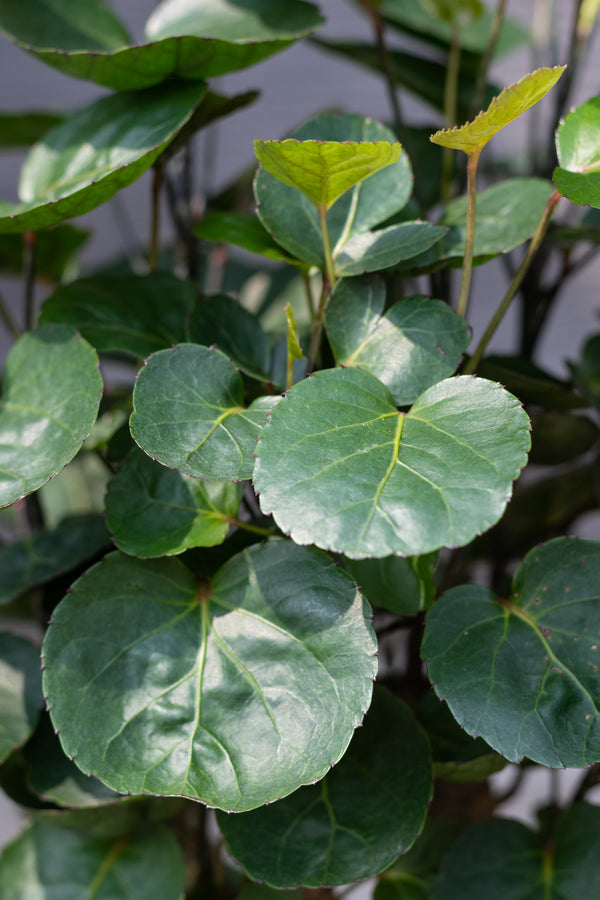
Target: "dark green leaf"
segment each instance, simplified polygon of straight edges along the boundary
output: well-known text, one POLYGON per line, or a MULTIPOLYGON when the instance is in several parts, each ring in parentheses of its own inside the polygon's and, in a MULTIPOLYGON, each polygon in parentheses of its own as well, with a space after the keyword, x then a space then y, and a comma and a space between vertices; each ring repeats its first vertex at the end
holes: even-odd
MULTIPOLYGON (((48 129, 57 126, 64 118, 60 115, 43 112, 15 113, 4 112, 0 114, 0 148, 26 147, 39 140, 48 129)), ((0 21, 4 11, 0 11, 0 21)))
POLYGON ((566 410, 583 408, 588 405, 576 394, 571 389, 569 385, 553 376, 527 360, 517 357, 491 355, 483 359, 477 369, 481 376, 502 383, 525 404, 532 404, 550 410, 566 410))
POLYGON ((240 487, 230 483, 210 482, 202 483, 176 470, 166 468, 136 449, 109 483, 106 499, 107 524, 119 549, 128 554, 144 557, 154 557, 181 553, 189 547, 212 546, 223 542, 229 529, 232 518, 236 516, 240 500, 240 487))
POLYGON ((574 379, 579 389, 597 409, 600 409, 600 334, 594 334, 586 340, 582 350, 580 363, 571 365, 574 379))
POLYGON ((110 543, 108 533, 102 517, 94 514, 88 516, 74 517, 63 521, 57 528, 47 531, 39 531, 11 544, 0 547, 0 603, 5 603, 36 585, 44 583, 63 573, 70 571, 96 554, 110 543))
POLYGON ((597 425, 589 418, 582 416, 575 416, 557 412, 541 412, 532 414, 532 446, 530 458, 531 463, 546 465, 556 465, 564 462, 568 462, 591 449, 597 442, 600 435, 597 425))
POLYGON ((422 652, 437 694, 445 698, 458 722, 471 734, 478 734, 507 759, 515 762, 524 756, 548 766, 583 766, 600 760, 600 718, 598 714, 600 609, 598 586, 600 579, 600 543, 560 537, 531 551, 515 575, 510 600, 500 601, 488 590, 471 584, 450 590, 429 612, 422 652))
POLYGON ((204 94, 202 85, 173 83, 145 91, 112 95, 101 99, 64 120, 60 125, 46 133, 42 140, 32 148, 23 166, 19 186, 21 204, 4 206, 1 211, 0 232, 37 230, 92 210, 112 197, 118 190, 129 185, 148 169, 191 116, 204 94))
POLYGON ((206 216, 195 226, 194 232, 196 236, 207 241, 228 243, 232 245, 277 261, 287 262, 296 265, 299 261, 285 252, 271 237, 255 216, 233 213, 214 213, 206 216))
POLYGON ((199 297, 195 303, 189 325, 189 340, 196 343, 217 348, 230 358, 245 373, 260 380, 268 380, 271 364, 271 355, 268 340, 257 319, 237 301, 224 294, 220 295, 199 297))
POLYGON ((427 739, 404 704, 379 687, 362 729, 357 731, 344 758, 319 784, 303 788, 284 800, 243 815, 217 815, 231 854, 240 861, 251 877, 281 888, 302 884, 310 887, 343 884, 374 875, 385 868, 412 844, 423 826, 432 786, 427 739))
POLYGON ((28 641, 8 633, 0 633, 0 763, 4 761, 15 748, 24 744, 33 731, 37 722, 42 704, 41 676, 39 652, 28 641))
POLYGON ((263 511, 272 512, 279 527, 299 544, 312 544, 356 558, 391 555, 419 555, 445 546, 466 544, 500 518, 529 447, 528 420, 518 401, 496 384, 466 376, 441 381, 420 396, 408 414, 398 412, 388 389, 370 373, 354 368, 321 371, 294 386, 272 412, 258 444, 254 479, 263 511))
POLYGON ((334 260, 336 274, 343 278, 392 267, 405 260, 413 258, 427 251, 445 236, 447 229, 420 222, 407 222, 374 231, 355 233, 347 240, 334 260))
POLYGON ((66 4, 60 0, 3 0, 0 12, 0 28, 9 38, 32 48, 57 48, 63 51, 86 50, 99 52, 110 50, 128 43, 129 37, 125 27, 103 2, 92 0, 74 4, 66 4))
POLYGON ((477 900, 481 897, 492 897, 497 900, 580 900, 600 894, 600 873, 596 861, 600 848, 600 808, 579 803, 560 814, 551 841, 531 831, 521 823, 503 819, 494 819, 473 825, 451 849, 443 865, 434 900, 477 900))
POLYGON ((373 900, 431 900, 439 868, 448 850, 459 835, 459 825, 451 820, 429 817, 423 832, 407 853, 403 855, 380 877, 373 895, 373 900))
MULTIPOLYGON (((404 207, 409 197, 412 185, 412 174, 406 154, 402 153, 398 161, 375 174, 343 195, 328 211, 327 222, 334 258, 338 257, 346 244, 355 235, 364 233, 404 207)), ((322 239, 317 211, 311 201, 296 189, 281 182, 261 168, 257 174, 254 187, 259 219, 275 241, 296 257, 321 268, 325 267, 322 239)), ((353 115, 342 116, 326 115, 306 123, 291 136, 297 140, 338 141, 380 141, 393 142, 397 139, 392 131, 379 123, 361 116, 353 115)))
POLYGON ((44 643, 45 689, 54 725, 59 729, 63 747, 82 770, 93 772, 110 787, 121 792, 184 795, 224 809, 248 810, 287 794, 320 777, 344 754, 353 732, 369 704, 376 665, 374 636, 368 620, 369 610, 350 578, 325 555, 284 541, 251 547, 226 563, 212 579, 197 578, 177 560, 141 561, 115 553, 87 572, 58 606, 44 643), (120 688, 125 679, 128 687, 125 695, 120 688))
MULTIPOLYGON (((51 229, 45 229, 36 233, 35 246, 35 264, 37 276, 56 282, 60 281, 72 261, 74 255, 90 237, 90 232, 80 229, 68 224, 63 224, 51 229)), ((24 272, 24 239, 22 234, 0 234, 0 269, 8 272, 20 274, 24 272)))
POLYGON ((556 187, 561 194, 576 204, 600 208, 600 155, 599 148, 600 126, 600 97, 595 97, 569 113, 559 127, 556 134, 556 143, 559 165, 554 171, 553 178, 556 187))
POLYGON ((438 554, 427 554, 419 557, 407 557, 389 556, 378 559, 346 560, 347 567, 357 582, 363 594, 373 606, 381 606, 398 615, 412 616, 429 608, 435 595, 435 585, 433 579, 433 572, 438 554))
POLYGON ((178 469, 185 474, 209 480, 237 481, 250 478, 254 467, 254 453, 257 439, 269 410, 278 402, 279 397, 261 397, 245 409, 243 405, 243 382, 237 369, 220 351, 193 344, 183 344, 152 355, 138 376, 133 396, 134 411, 131 417, 131 432, 136 442, 146 453, 166 466, 178 469))
POLYGON ((58 325, 44 325, 22 337, 13 347, 6 360, 3 378, 3 394, 0 406, 0 505, 5 506, 35 490, 60 471, 76 454, 95 421, 102 388, 97 356, 91 347, 70 328, 58 325))
POLYGON ((0 900, 28 900, 34 896, 42 898, 59 897, 63 900, 77 900, 86 896, 98 900, 181 900, 185 876, 182 853, 171 831, 158 824, 114 839, 102 840, 74 831, 39 822, 32 825, 20 836, 6 847, 1 857, 0 872, 0 900))
POLYGON ((196 291, 192 282, 185 282, 167 273, 156 272, 149 275, 98 275, 72 282, 59 288, 43 305, 40 322, 60 322, 76 327, 98 352, 119 351, 126 352, 142 358, 184 339, 187 321, 193 307, 196 291))
POLYGON ((396 404, 400 406, 412 403, 426 388, 454 373, 470 340, 470 331, 463 318, 456 315, 445 303, 420 296, 410 297, 395 304, 385 312, 385 284, 379 279, 352 279, 339 282, 327 306, 325 322, 329 339, 337 365, 358 366, 369 371, 388 387, 396 404))

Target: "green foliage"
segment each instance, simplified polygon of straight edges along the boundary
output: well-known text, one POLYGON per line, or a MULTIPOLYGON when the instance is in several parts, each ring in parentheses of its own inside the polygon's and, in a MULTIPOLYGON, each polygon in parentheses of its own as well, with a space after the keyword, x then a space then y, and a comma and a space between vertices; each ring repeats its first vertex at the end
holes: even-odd
POLYGON ((291 899, 372 877, 374 900, 558 897, 579 900, 597 895, 598 811, 587 794, 600 777, 599 540, 576 540, 577 516, 598 510, 600 336, 592 333, 562 379, 539 366, 535 345, 557 295, 598 251, 597 216, 577 206, 599 206, 599 97, 567 111, 598 3, 582 3, 568 71, 544 103, 553 134, 532 129, 529 170, 517 154, 487 155, 486 184, 477 191, 474 165, 488 139, 544 97, 564 73, 559 59, 502 90, 488 83, 489 62, 532 40, 497 4, 468 0, 360 0, 366 26, 362 43, 311 38, 317 52, 339 54, 385 78, 394 125, 342 110, 312 118, 287 136, 273 119, 271 133, 247 136, 248 171, 222 193, 198 196, 190 142, 196 132, 255 100, 254 91, 227 98, 212 92, 210 78, 249 67, 313 33, 324 20, 316 6, 303 0, 165 0, 154 8, 140 41, 101 0, 3 0, 0 31, 38 61, 110 89, 76 113, 14 112, 0 115, 0 147, 27 147, 16 204, 0 203, 0 270, 25 278, 25 306, 14 314, 0 298, 1 325, 14 341, 4 363, 0 416, 0 786, 32 820, 0 856, 0 900, 155 900, 271 900, 287 890, 291 899), (94 271, 78 258, 87 233, 66 222, 110 200, 150 169, 150 242, 94 271), (557 795, 540 798, 539 830, 492 817, 500 803, 489 780, 510 762, 519 767, 516 783, 542 767, 590 767, 561 809, 557 795), (520 340, 504 357, 483 354, 516 292, 521 293, 520 340), (482 339, 471 340, 494 297, 486 263, 503 254, 512 280, 482 339), (430 104, 431 128, 404 122, 397 86, 430 104), (173 220, 175 241, 161 247, 160 208, 173 220), (32 301, 35 276, 45 281, 42 309, 32 301), (458 304, 451 270, 463 266, 458 304), (392 31, 402 37, 402 50, 387 45, 392 31), (26 627, 35 644, 11 633, 26 627), (481 273, 470 289, 471 264, 481 273), (549 160, 555 138, 559 165, 549 160))

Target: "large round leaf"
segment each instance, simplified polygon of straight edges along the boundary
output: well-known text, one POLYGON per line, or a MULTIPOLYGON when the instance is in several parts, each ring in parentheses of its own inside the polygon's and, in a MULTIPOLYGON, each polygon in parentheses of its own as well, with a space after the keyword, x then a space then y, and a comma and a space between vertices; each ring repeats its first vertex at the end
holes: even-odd
POLYGON ((344 884, 374 875, 385 868, 412 844, 423 826, 432 787, 431 764, 427 739, 404 704, 380 688, 375 690, 373 702, 362 728, 356 732, 348 750, 339 764, 318 784, 302 788, 289 797, 272 805, 241 815, 219 814, 218 821, 231 853, 240 861, 250 876, 279 888, 344 884))
POLYGON ((122 24, 99 0, 78 0, 77 4, 57 0, 4 0, 0 6, 0 27, 7 36, 42 61, 72 76, 86 79, 116 90, 128 90, 146 88, 171 78, 203 79, 248 67, 287 47, 290 43, 317 28, 324 21, 314 6, 301 0, 287 0, 284 12, 278 0, 253 0, 251 6, 246 3, 227 3, 222 0, 177 0, 160 4, 146 25, 148 42, 132 44, 122 24))
POLYGON ((109 483, 106 499, 107 523, 116 544, 123 552, 143 557, 153 557, 182 553, 186 548, 201 546, 209 547, 223 542, 238 510, 240 499, 240 487, 229 482, 202 482, 156 463, 137 448, 125 462, 118 473, 109 483))
POLYGON ((600 871, 597 861, 600 850, 600 808, 584 804, 577 804, 562 812, 558 818, 550 841, 544 834, 536 834, 519 822, 502 819, 494 819, 474 825, 456 842, 446 857, 434 895, 435 900, 480 900, 483 896, 498 900, 581 900, 598 896, 600 892, 600 871))
POLYGON ((0 404, 0 506, 6 506, 38 488, 61 470, 76 454, 95 421, 102 389, 102 383, 95 351, 69 327, 56 325, 45 325, 23 336, 14 346, 7 357, 3 377, 3 395, 0 404))
POLYGON ((560 165, 554 170, 553 180, 560 193, 576 204, 583 205, 588 204, 596 208, 600 208, 600 153, 598 149, 600 132, 600 97, 595 97, 568 114, 557 130, 556 139, 557 152, 560 165))
POLYGON ((502 514, 529 447, 528 418, 516 399, 494 383, 466 376, 441 381, 420 396, 407 414, 399 413, 387 388, 369 373, 357 368, 324 370, 294 386, 272 412, 258 444, 254 478, 264 513, 272 512, 279 527, 299 544, 312 544, 356 558, 391 555, 418 555, 446 546, 464 545, 495 523, 502 514))
POLYGON ((29 737, 33 731, 37 722, 42 704, 41 678, 39 652, 28 641, 10 634, 0 633, 0 762, 4 761, 16 747, 21 746, 29 737))
POLYGON ((420 296, 410 297, 395 304, 384 313, 385 301, 385 284, 380 280, 345 279, 339 282, 327 306, 325 322, 329 339, 337 364, 358 366, 369 371, 388 387, 396 405, 407 405, 415 401, 424 390, 454 372, 470 340, 470 331, 463 318, 456 315, 445 303, 420 296))
POLYGON ((243 405, 243 382, 237 369, 221 351, 194 344, 184 344, 152 355, 139 375, 133 393, 134 411, 131 417, 131 433, 137 444, 150 456, 166 466, 176 468, 185 474, 204 479, 237 481, 250 478, 253 470, 256 442, 269 409, 278 401, 278 397, 260 397, 246 410, 243 405))
POLYGON ((96 900, 180 900, 185 880, 185 873, 181 851, 172 832, 164 826, 156 825, 112 839, 97 839, 76 831, 40 822, 34 824, 5 848, 0 861, 0 900, 30 900, 34 897, 46 900, 79 900, 84 897, 96 900))
POLYGON ((445 698, 458 722, 470 733, 479 735, 507 759, 514 761, 527 757, 546 766, 583 766, 600 760, 600 675, 600 542, 559 538, 529 552, 515 576, 510 600, 499 601, 491 592, 474 584, 451 589, 429 612, 422 653, 437 693, 445 698))
POLYGON ((85 772, 92 772, 116 791, 187 796, 224 809, 248 810, 288 794, 323 775, 342 756, 370 701, 376 665, 374 636, 368 620, 369 610, 350 578, 325 555, 283 541, 251 548, 228 561, 211 580, 198 580, 177 560, 140 561, 114 553, 88 572, 58 606, 44 644, 45 693, 65 751, 85 772))
POLYGON ((205 92, 202 85, 174 83, 141 92, 131 92, 105 97, 67 118, 58 126, 45 134, 41 141, 32 148, 23 166, 19 186, 20 204, 2 206, 0 220, 0 232, 36 230, 90 211, 110 199, 118 190, 129 185, 148 169, 181 128, 188 122, 205 92))

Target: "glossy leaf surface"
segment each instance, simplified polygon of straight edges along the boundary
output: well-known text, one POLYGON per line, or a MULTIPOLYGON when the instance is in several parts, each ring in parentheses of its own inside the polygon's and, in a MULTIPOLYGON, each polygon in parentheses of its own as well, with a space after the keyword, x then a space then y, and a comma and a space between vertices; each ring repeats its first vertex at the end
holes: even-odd
POLYGON ((184 474, 209 480, 237 481, 250 478, 253 470, 256 441, 269 411, 279 397, 260 397, 247 410, 243 405, 243 384, 240 374, 226 356, 219 351, 195 344, 183 344, 152 355, 138 376, 133 396, 134 410, 130 422, 132 436, 145 453, 166 466, 178 469, 184 474))
POLYGON ((446 594, 429 613, 422 653, 437 694, 445 698, 456 719, 470 734, 480 735, 495 749, 512 762, 525 757, 549 766, 583 766, 600 760, 600 718, 598 714, 600 609, 597 586, 600 575, 600 542, 558 538, 530 551, 515 576, 510 600, 499 602, 490 591, 473 585, 455 588, 446 594))
POLYGON ((580 205, 589 205, 595 208, 600 208, 600 155, 599 148, 600 126, 600 98, 596 97, 569 113, 559 127, 556 134, 556 143, 559 165, 554 171, 553 180, 559 192, 573 202, 580 205))
POLYGON ((42 584, 63 573, 68 572, 95 555, 111 542, 102 516, 92 514, 88 516, 74 517, 65 520, 52 530, 35 532, 27 537, 0 547, 0 603, 5 603, 37 585, 42 584))
POLYGON ((208 482, 204 483, 155 462, 138 449, 132 453, 109 483, 106 499, 107 524, 119 549, 131 555, 149 557, 178 554, 189 547, 212 546, 223 542, 240 503, 240 489, 232 483, 208 482))
MULTIPOLYGON (((404 207, 410 195, 412 184, 412 174, 407 157, 403 152, 397 162, 388 166, 354 187, 339 199, 327 213, 327 221, 334 259, 341 253, 346 243, 356 234, 364 233, 404 207)), ((296 257, 310 264, 325 268, 321 230, 317 210, 311 201, 295 188, 285 184, 260 167, 256 176, 254 188, 259 219, 275 241, 296 257)), ((395 143, 396 139, 392 131, 379 123, 361 116, 353 115, 342 116, 326 115, 306 123, 291 136, 298 141, 379 142, 395 143)))
POLYGON ((129 42, 129 36, 124 26, 117 17, 106 5, 98 0, 86 0, 78 4, 65 3, 60 0, 5 0, 0 11, 0 29, 12 39, 33 48, 58 48, 64 51, 85 49, 98 52, 113 49, 129 42))
POLYGON ((344 278, 388 268, 396 265, 404 260, 412 258, 428 250, 446 234, 446 229, 421 222, 408 222, 381 229, 354 234, 344 245, 335 260, 335 274, 344 278))
POLYGON ((142 92, 131 92, 105 97, 67 118, 58 126, 46 133, 41 141, 32 148, 22 168, 19 189, 21 204, 3 207, 0 216, 0 232, 36 230, 88 212, 110 199, 118 190, 129 185, 148 169, 162 151, 189 119, 204 95, 204 88, 197 84, 173 84, 142 92))
POLYGON ((516 83, 504 89, 490 104, 487 110, 480 112, 473 121, 461 126, 436 132, 431 138, 432 142, 444 147, 461 150, 468 155, 481 150, 495 134, 538 102, 554 86, 565 70, 566 66, 556 66, 552 68, 540 68, 526 75, 516 83))
POLYGON ((6 360, 3 377, 3 394, 0 406, 0 506, 6 506, 36 489, 61 470, 76 454, 95 421, 102 389, 97 357, 93 349, 71 329, 65 326, 45 325, 24 335, 13 347, 6 360))
POLYGON ((39 652, 30 642, 8 633, 0 633, 0 763, 4 761, 16 747, 21 746, 29 737, 33 731, 37 722, 42 704, 41 677, 39 652))
POLYGON ((1 857, 0 874, 0 900, 28 900, 33 896, 44 898, 60 897, 64 900, 92 897, 96 900, 180 900, 185 878, 182 854, 173 834, 168 828, 158 825, 112 839, 97 839, 75 831, 40 822, 32 825, 20 836, 6 847, 1 857))
POLYGON ((383 281, 351 279, 339 282, 327 306, 325 324, 337 366, 358 366, 369 371, 388 387, 396 404, 400 406, 411 404, 427 388, 453 373, 470 341, 470 331, 463 318, 456 315, 445 303, 420 296, 410 297, 395 304, 385 312, 385 287, 383 281))
POLYGON ((529 446, 528 419, 515 398, 500 387, 484 380, 465 377, 446 379, 423 393, 407 414, 399 413, 387 388, 372 375, 357 368, 325 370, 294 386, 271 414, 257 447, 257 460, 254 478, 263 512, 272 512, 279 527, 296 541, 344 553, 351 558, 390 555, 419 555, 444 546, 462 545, 493 524, 501 515, 511 494, 511 484, 525 462, 529 446))
POLYGON ((120 351, 143 357, 185 339, 186 323, 192 309, 196 293, 194 286, 167 273, 156 272, 151 275, 99 275, 74 281, 60 287, 43 305, 40 322, 59 322, 76 327, 98 352, 120 351))
POLYGON ((519 822, 496 818, 472 826, 453 846, 445 860, 434 896, 435 900, 469 900, 484 896, 493 896, 495 900, 519 900, 523 898, 557 900, 579 900, 583 897, 593 897, 600 891, 600 876, 595 861, 600 850, 599 830, 600 826, 600 811, 597 807, 578 803, 560 814, 550 843, 543 836, 535 833, 519 822))
POLYGON ((85 771, 91 771, 116 791, 187 796, 227 810, 248 810, 285 795, 320 777, 342 756, 369 703, 376 668, 375 639, 368 620, 369 610, 350 578, 325 555, 283 541, 250 548, 227 562, 212 579, 197 580, 178 560, 141 561, 115 553, 87 572, 58 606, 44 644, 45 684, 54 725, 59 729, 64 750, 85 771), (129 688, 124 695, 119 686, 125 678, 129 688))
POLYGON ((227 295, 219 295, 198 297, 194 305, 188 328, 189 340, 196 343, 214 347, 220 350, 245 373, 259 380, 269 379, 271 355, 268 339, 256 317, 235 300, 227 295))
POLYGON ((426 738, 405 705, 382 689, 376 689, 373 701, 362 728, 357 731, 343 760, 318 784, 302 788, 286 799, 241 816, 220 814, 218 820, 232 855, 240 861, 250 876, 280 888, 344 884, 373 875, 385 868, 412 844, 422 828, 432 788, 431 769, 426 738))

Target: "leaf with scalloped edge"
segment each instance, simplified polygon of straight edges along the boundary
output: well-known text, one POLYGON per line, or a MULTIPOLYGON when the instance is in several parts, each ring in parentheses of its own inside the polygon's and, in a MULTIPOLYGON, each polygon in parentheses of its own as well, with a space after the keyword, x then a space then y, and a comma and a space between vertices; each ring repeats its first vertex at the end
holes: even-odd
POLYGON ((177 559, 141 560, 115 553, 86 572, 56 608, 44 642, 44 688, 54 726, 59 730, 63 749, 83 771, 92 773, 117 792, 185 796, 227 810, 246 811, 291 793, 301 786, 320 778, 342 757, 370 702, 377 665, 375 637, 370 624, 370 609, 350 577, 325 554, 281 540, 243 550, 209 578, 198 578, 177 559))
POLYGON ((554 170, 553 181, 558 191, 574 203, 600 208, 600 97, 595 97, 569 113, 559 127, 556 134, 556 144, 559 166, 554 170))
POLYGON ((453 128, 440 130, 430 137, 432 142, 448 148, 462 150, 468 155, 480 151, 495 134, 535 104, 554 86, 565 70, 567 66, 556 66, 552 68, 540 68, 526 75, 516 83, 506 88, 492 100, 486 111, 480 112, 473 121, 453 128))
POLYGON ((547 766, 581 767, 600 760, 600 675, 600 542, 560 537, 530 551, 515 575, 510 599, 499 600, 492 592, 476 585, 459 586, 446 593, 429 612, 422 651, 435 691, 446 700, 457 721, 471 734, 479 735, 508 760, 516 761, 526 757, 547 766))
POLYGON ((133 394, 134 409, 130 419, 131 435, 145 453, 165 466, 178 469, 184 474, 212 481, 237 481, 249 479, 252 475, 256 442, 268 412, 280 400, 278 396, 259 397, 246 409, 243 404, 243 382, 239 372, 227 357, 218 350, 195 344, 182 344, 152 355, 138 375, 133 394))

